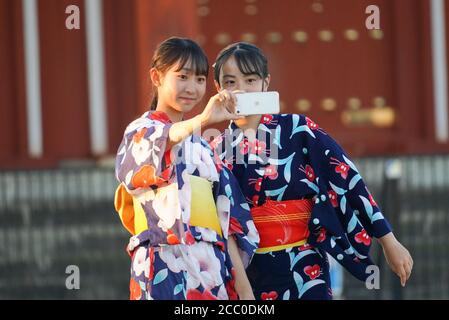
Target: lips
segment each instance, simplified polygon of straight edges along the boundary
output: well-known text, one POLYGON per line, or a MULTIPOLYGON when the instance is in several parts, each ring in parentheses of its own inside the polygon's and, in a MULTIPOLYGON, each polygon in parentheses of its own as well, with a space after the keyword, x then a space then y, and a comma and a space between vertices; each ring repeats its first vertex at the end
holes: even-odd
POLYGON ((179 99, 191 102, 193 102, 197 100, 195 98, 181 97, 179 99))

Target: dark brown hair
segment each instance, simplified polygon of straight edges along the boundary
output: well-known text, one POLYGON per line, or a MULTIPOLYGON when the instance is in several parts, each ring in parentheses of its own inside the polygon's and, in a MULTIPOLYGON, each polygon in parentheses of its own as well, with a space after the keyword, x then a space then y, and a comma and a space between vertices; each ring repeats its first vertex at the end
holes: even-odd
MULTIPOLYGON (((207 57, 204 52, 198 44, 192 40, 187 38, 171 37, 159 44, 153 55, 151 68, 156 68, 159 72, 164 73, 174 65, 179 63, 179 67, 177 71, 181 70, 187 62, 191 61, 193 69, 196 75, 201 75, 208 76, 209 66, 207 57)), ((157 90, 154 88, 154 93, 151 105, 151 110, 155 110, 158 102, 157 90)))
POLYGON ((256 46, 246 42, 238 42, 229 45, 220 51, 213 66, 214 68, 214 79, 220 84, 219 80, 220 70, 226 62, 231 56, 235 57, 240 72, 246 75, 255 74, 259 75, 264 80, 268 75, 268 61, 261 49, 256 46))

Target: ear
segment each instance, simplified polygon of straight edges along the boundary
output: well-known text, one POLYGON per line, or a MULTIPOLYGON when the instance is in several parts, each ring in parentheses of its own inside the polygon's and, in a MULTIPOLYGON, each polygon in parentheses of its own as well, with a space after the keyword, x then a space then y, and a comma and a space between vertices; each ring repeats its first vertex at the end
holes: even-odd
POLYGON ((269 73, 268 75, 264 80, 264 85, 265 91, 268 91, 269 83, 270 85, 271 76, 269 73))
POLYGON ((160 72, 154 67, 150 69, 150 77, 153 84, 157 87, 159 87, 161 84, 161 77, 160 72))
POLYGON ((222 89, 219 83, 215 80, 214 79, 214 84, 217 91, 218 92, 220 92, 222 89))

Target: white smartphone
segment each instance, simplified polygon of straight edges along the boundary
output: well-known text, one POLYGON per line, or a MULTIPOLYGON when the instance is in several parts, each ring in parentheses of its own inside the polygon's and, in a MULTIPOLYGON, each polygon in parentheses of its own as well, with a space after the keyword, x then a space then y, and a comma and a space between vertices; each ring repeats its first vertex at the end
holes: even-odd
POLYGON ((236 94, 237 101, 236 112, 239 115, 271 114, 276 114, 280 112, 279 92, 274 91, 270 91, 266 92, 259 92, 237 93, 236 94))

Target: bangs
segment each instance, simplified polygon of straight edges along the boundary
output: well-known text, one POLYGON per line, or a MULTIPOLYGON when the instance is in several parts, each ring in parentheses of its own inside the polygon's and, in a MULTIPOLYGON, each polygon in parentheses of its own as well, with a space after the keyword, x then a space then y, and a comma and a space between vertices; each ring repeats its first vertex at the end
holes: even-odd
POLYGON ((243 42, 237 42, 226 47, 219 53, 213 66, 214 68, 214 79, 220 84, 220 72, 223 66, 229 58, 233 56, 236 60, 237 66, 241 73, 245 75, 257 75, 261 78, 264 79, 268 77, 268 62, 262 51, 257 47, 251 44, 243 42))
POLYGON ((238 49, 233 53, 239 69, 242 74, 247 75, 256 74, 262 78, 266 77, 264 70, 264 61, 262 61, 261 57, 253 52, 245 50, 238 49))
POLYGON ((207 57, 203 53, 198 51, 191 47, 184 49, 181 53, 178 59, 179 63, 179 68, 175 71, 179 71, 182 69, 188 64, 190 64, 189 66, 196 75, 202 75, 207 77, 208 75, 209 67, 207 57))

